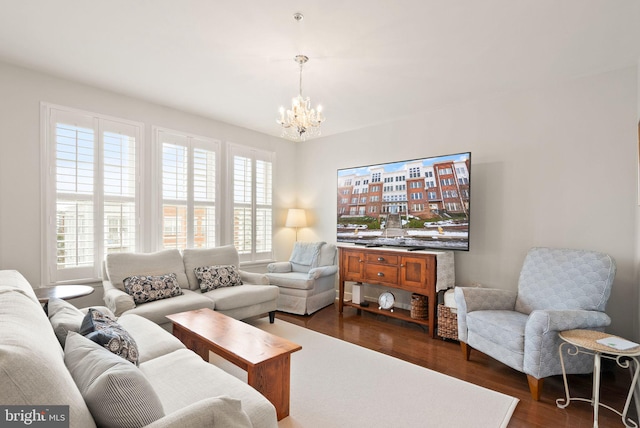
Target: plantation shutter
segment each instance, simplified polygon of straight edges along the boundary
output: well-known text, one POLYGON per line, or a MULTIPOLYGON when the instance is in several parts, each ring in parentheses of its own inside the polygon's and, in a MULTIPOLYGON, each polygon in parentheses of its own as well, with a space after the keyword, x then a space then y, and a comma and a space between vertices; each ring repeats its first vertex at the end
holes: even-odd
POLYGON ((216 192, 217 154, 219 142, 166 130, 158 130, 157 138, 162 148, 162 181, 161 185, 162 203, 162 248, 199 248, 215 247, 217 240, 216 192))
POLYGON ((272 199, 273 187, 273 162, 271 153, 243 147, 236 145, 230 145, 230 165, 232 173, 232 194, 233 242, 240 255, 241 261, 254 261, 270 259, 272 255, 273 211, 272 199))
POLYGON ((43 106, 47 124, 47 134, 43 151, 48 173, 43 184, 46 190, 46 210, 45 257, 44 284, 77 280, 94 280, 100 277, 101 263, 106 253, 121 251, 136 251, 138 239, 138 167, 137 142, 140 138, 140 125, 132 122, 122 121, 68 109, 43 106))

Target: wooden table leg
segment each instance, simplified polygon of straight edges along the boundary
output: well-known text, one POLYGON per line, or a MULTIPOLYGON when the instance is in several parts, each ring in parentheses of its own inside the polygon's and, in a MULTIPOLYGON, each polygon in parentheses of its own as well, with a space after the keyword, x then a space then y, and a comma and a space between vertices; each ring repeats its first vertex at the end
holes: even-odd
POLYGON ((247 371, 248 375, 248 384, 263 395, 275 406, 277 414, 277 419, 281 420, 289 415, 290 389, 290 355, 286 354, 278 358, 261 363, 253 367, 249 367, 247 371))

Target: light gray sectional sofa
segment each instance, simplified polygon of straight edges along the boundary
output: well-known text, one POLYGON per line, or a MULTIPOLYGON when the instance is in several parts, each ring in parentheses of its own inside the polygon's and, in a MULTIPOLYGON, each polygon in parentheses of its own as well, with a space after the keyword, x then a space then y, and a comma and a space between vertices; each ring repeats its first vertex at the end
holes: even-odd
MULTIPOLYGON (((206 362, 157 324, 135 314, 125 314, 117 319, 117 323, 127 331, 137 344, 139 361, 137 366, 72 330, 68 333, 64 349, 55 334, 61 331, 54 328, 26 279, 16 271, 3 270, 0 274, 0 406, 41 406, 68 405, 70 428, 136 426, 136 411, 153 418, 149 428, 168 427, 191 428, 211 427, 238 428, 244 427, 277 428, 276 412, 272 404, 250 386, 213 365, 206 362), (149 411, 150 402, 156 409, 149 411)), ((78 310, 65 302, 57 301, 57 305, 66 304, 61 310, 67 318, 73 318, 78 310)))
POLYGON ((169 330, 172 324, 164 316, 175 313, 204 308, 209 308, 237 319, 243 319, 268 313, 272 323, 277 309, 279 290, 277 286, 270 285, 266 276, 262 274, 252 273, 239 270, 239 256, 233 245, 207 249, 185 249, 182 254, 177 250, 165 250, 153 253, 115 253, 107 255, 103 268, 104 301, 107 307, 117 316, 128 314, 137 314, 154 322, 169 330), (132 296, 126 293, 124 283, 125 279, 134 275, 163 275, 175 273, 183 294, 174 297, 152 301, 136 305, 132 296), (214 265, 219 266, 229 265, 238 268, 243 285, 218 288, 204 293, 200 291, 200 286, 194 270, 201 267, 214 265))

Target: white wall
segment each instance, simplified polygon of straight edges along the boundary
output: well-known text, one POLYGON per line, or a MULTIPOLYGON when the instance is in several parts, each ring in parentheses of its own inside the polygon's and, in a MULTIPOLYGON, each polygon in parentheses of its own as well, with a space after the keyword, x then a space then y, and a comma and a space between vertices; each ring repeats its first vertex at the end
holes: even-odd
MULTIPOLYGON (((295 164, 294 156, 295 152, 293 143, 249 130, 103 90, 5 64, 0 63, 0 175, 0 269, 18 269, 35 287, 40 284, 41 249, 40 136, 40 105, 42 101, 90 111, 145 123, 144 144, 151 145, 152 125, 160 126, 276 152, 276 164, 274 184, 277 233, 275 243, 275 254, 288 254, 295 236, 283 232, 284 213, 295 201, 294 188, 294 170, 288 166, 295 164)), ((102 294, 100 290, 91 297, 97 302, 101 301, 102 294)))
MULTIPOLYGON (((460 286, 476 282, 492 287, 515 288, 523 257, 530 246, 562 246, 607 251, 617 260, 618 272, 607 311, 614 320, 610 331, 638 340, 638 257, 637 152, 637 125, 640 114, 637 67, 631 67, 544 88, 454 106, 354 132, 295 144, 231 125, 39 73, 0 63, 0 269, 18 269, 36 286, 40 280, 41 235, 39 105, 45 101, 146 123, 145 142, 151 142, 151 124, 276 151, 275 203, 275 258, 284 260, 290 253, 295 231, 283 227, 287 207, 306 207, 310 227, 299 230, 299 239, 335 241, 336 169, 346 167, 466 151, 472 151, 472 208, 471 251, 456 253, 456 275, 460 286)), ((93 296, 99 302, 101 292, 93 296)))
POLYGON ((472 151, 471 182, 471 251, 456 253, 457 284, 468 285, 476 281, 488 287, 515 289, 521 265, 526 252, 531 246, 552 246, 591 249, 609 253, 616 259, 618 269, 607 311, 613 320, 610 331, 637 340, 638 289, 636 276, 637 148, 637 87, 636 66, 557 85, 454 106, 350 133, 308 141, 298 146, 297 163, 300 205, 313 212, 315 228, 305 231, 305 239, 319 239, 335 242, 336 192, 336 170, 340 168, 467 151, 472 151))

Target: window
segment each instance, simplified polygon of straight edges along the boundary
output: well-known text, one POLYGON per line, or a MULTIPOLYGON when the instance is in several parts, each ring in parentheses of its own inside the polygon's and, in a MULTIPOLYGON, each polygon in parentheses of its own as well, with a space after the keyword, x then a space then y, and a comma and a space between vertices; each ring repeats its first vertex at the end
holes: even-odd
POLYGON ((139 141, 141 141, 143 124, 42 103, 43 131, 42 162, 46 173, 42 176, 45 193, 45 221, 43 239, 44 250, 42 283, 46 284, 77 280, 94 280, 100 277, 101 263, 105 255, 112 252, 135 251, 139 248, 139 157, 139 141))
POLYGON ((233 242, 240 256, 240 261, 258 261, 272 258, 272 244, 273 216, 272 195, 274 154, 230 143, 229 150, 230 187, 232 191, 230 207, 233 224, 233 242))
POLYGON ((160 160, 160 168, 155 176, 159 177, 160 194, 158 211, 161 215, 161 232, 159 248, 207 248, 216 246, 218 240, 217 207, 216 201, 218 176, 217 161, 220 143, 215 140, 155 127, 155 145, 158 149, 160 160))

